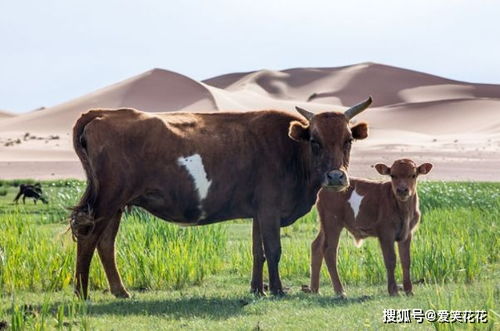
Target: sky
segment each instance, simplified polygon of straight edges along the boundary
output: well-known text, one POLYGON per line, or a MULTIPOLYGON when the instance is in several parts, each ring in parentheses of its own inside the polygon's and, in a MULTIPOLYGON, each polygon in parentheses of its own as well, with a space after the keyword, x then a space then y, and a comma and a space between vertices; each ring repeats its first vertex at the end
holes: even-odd
POLYGON ((266 69, 278 70, 296 67, 334 67, 370 61, 416 70, 463 81, 500 84, 500 1, 486 0, 380 1, 282 0, 144 0, 138 1, 98 0, 76 1, 72 0, 12 1, 2 0, 0 4, 0 109, 19 113, 45 106, 52 106, 154 68, 168 69, 199 80, 227 73, 266 69))

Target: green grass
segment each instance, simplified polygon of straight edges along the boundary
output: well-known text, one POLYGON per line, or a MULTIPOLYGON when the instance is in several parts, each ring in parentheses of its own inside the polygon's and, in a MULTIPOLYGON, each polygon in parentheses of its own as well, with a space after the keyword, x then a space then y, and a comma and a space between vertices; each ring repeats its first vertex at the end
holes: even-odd
MULTIPOLYGON (((360 249, 355 248, 350 237, 345 232, 342 236, 339 254, 339 271, 345 285, 349 300, 341 300, 334 297, 326 270, 322 272, 321 295, 307 295, 300 292, 300 285, 308 283, 310 244, 317 234, 316 211, 312 212, 282 232, 283 253, 280 270, 284 283, 290 289, 287 298, 256 298, 248 293, 251 268, 251 222, 243 220, 196 228, 182 228, 166 223, 136 209, 124 217, 117 242, 119 268, 126 286, 133 294, 132 300, 119 300, 106 293, 107 282, 97 257, 91 262, 91 303, 74 299, 71 287, 74 264, 75 246, 66 230, 68 209, 83 192, 84 185, 81 181, 43 181, 44 190, 49 198, 49 205, 28 203, 16 205, 11 203, 21 181, 0 181, 0 322, 5 321, 14 329, 72 328, 77 329, 177 329, 183 327, 193 329, 363 329, 396 328, 382 323, 383 308, 406 308, 464 310, 488 310, 490 323, 482 327, 493 329, 498 328, 499 300, 500 183, 465 183, 423 182, 419 187, 423 217, 412 246, 412 279, 417 283, 414 288, 415 296, 391 298, 386 294, 385 271, 376 239, 367 240, 360 249)), ((422 328, 448 329, 450 325, 424 322, 422 328)), ((401 280, 399 267, 396 279, 401 280)), ((475 325, 455 325, 470 328, 475 325)), ((398 326, 417 327, 413 324, 398 326)))

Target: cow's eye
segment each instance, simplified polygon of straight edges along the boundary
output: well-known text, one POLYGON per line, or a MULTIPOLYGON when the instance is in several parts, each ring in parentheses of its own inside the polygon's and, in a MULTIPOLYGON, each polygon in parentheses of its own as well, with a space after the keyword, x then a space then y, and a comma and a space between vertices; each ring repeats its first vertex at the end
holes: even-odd
POLYGON ((393 180, 396 176, 391 174, 390 176, 393 180))
POLYGON ((417 177, 416 173, 415 175, 414 173, 411 177, 414 179, 417 177))
POLYGON ((321 146, 320 142, 314 139, 311 139, 311 146, 314 152, 319 152, 321 148, 321 146))

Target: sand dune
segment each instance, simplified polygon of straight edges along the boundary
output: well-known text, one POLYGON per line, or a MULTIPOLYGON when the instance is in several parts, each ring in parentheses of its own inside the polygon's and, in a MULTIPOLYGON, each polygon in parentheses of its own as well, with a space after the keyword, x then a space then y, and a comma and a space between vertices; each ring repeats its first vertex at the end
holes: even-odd
POLYGON ((254 72, 224 75, 205 80, 204 83, 216 87, 228 90, 244 90, 259 91, 280 99, 285 99, 336 104, 347 106, 356 102, 365 97, 367 93, 373 95, 375 107, 407 102, 417 102, 450 99, 479 98, 483 97, 494 98, 500 98, 500 86, 488 84, 474 84, 450 80, 436 76, 405 69, 373 63, 363 63, 358 65, 334 68, 298 68, 280 71, 273 71, 265 70, 254 72))
POLYGON ((341 110, 372 95, 375 101, 372 108, 356 119, 370 122, 371 132, 369 139, 358 143, 353 153, 352 168, 353 175, 373 177, 374 173, 369 166, 382 160, 389 163, 396 158, 409 157, 436 163, 431 179, 455 179, 500 180, 496 164, 500 164, 500 85, 465 83, 418 72, 374 63, 363 63, 355 65, 335 68, 297 68, 280 71, 264 70, 218 76, 200 82, 170 71, 155 69, 61 104, 14 117, 0 113, 0 176, 49 178, 74 176, 82 178, 83 174, 71 146, 70 133, 72 125, 81 113, 91 108, 110 108, 131 107, 151 112, 170 111, 198 111, 278 109, 293 111, 295 106, 299 105, 312 111, 341 110))
POLYGON ((154 112, 183 109, 187 107, 199 111, 211 111, 216 109, 214 100, 211 94, 204 85, 180 74, 160 69, 155 69, 88 94, 52 107, 49 107, 0 122, 0 132, 7 131, 46 133, 67 133, 81 113, 93 108, 110 108, 131 107, 154 112))
POLYGON ((15 117, 15 115, 9 112, 2 110, 0 110, 0 120, 13 117, 14 115, 15 117))

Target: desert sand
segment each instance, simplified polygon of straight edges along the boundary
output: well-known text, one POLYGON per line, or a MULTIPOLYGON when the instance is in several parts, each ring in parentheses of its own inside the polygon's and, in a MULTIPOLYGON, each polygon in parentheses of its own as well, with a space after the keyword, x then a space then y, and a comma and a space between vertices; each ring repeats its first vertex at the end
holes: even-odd
POLYGON ((372 94, 374 105, 355 120, 370 122, 370 136, 367 140, 356 142, 351 156, 351 175, 378 178, 371 165, 380 162, 390 164, 395 159, 409 157, 418 162, 433 162, 435 167, 427 179, 436 180, 459 180, 500 181, 500 85, 466 83, 390 66, 373 63, 362 64, 333 68, 298 68, 280 71, 264 70, 218 76, 200 82, 171 71, 155 69, 61 104, 17 116, 0 110, 0 179, 31 178, 46 179, 75 177, 84 179, 84 174, 71 145, 71 128, 80 114, 91 108, 110 108, 131 107, 150 112, 179 111, 204 112, 274 109, 293 111, 296 105, 315 112, 335 110, 340 111, 372 94))
POLYGON ((0 110, 0 119, 7 118, 9 118, 15 116, 15 115, 9 112, 2 110, 0 110))

